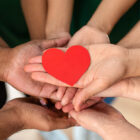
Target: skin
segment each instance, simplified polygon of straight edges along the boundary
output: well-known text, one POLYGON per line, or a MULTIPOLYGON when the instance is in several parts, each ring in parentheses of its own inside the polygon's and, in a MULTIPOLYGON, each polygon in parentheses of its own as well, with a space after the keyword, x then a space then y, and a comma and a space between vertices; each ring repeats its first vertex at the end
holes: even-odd
MULTIPOLYGON (((140 100, 139 91, 140 91, 139 87, 140 83, 140 77, 134 77, 132 78, 128 78, 120 81, 112 86, 106 90, 102 92, 97 94, 96 96, 107 97, 124 97, 133 99, 140 100)), ((138 37, 140 34, 140 20, 127 35, 117 44, 122 45, 124 46, 122 47, 125 47, 129 49, 138 49, 140 46, 140 42, 138 37)))
POLYGON ((59 111, 59 112, 52 109, 49 109, 40 105, 38 99, 30 98, 20 98, 8 102, 0 111, 0 138, 1 140, 5 140, 7 138, 11 135, 18 131, 25 129, 38 129, 44 131, 51 131, 57 129, 62 129, 70 127, 74 125, 75 125, 75 123, 73 119, 69 119, 65 114, 59 111), (10 115, 10 120, 9 118, 10 115))
POLYGON ((74 0, 58 0, 60 1, 52 0, 48 0, 48 14, 46 22, 45 32, 46 36, 47 39, 51 39, 65 37, 69 37, 70 40, 70 35, 69 33, 71 22, 73 8, 74 0))
POLYGON ((0 55, 1 57, 0 62, 1 66, 0 73, 0 80, 6 82, 7 82, 17 89, 23 92, 33 96, 45 97, 49 96, 49 94, 57 90, 57 87, 53 85, 47 84, 43 84, 39 82, 36 82, 31 79, 30 74, 26 73, 24 70, 24 65, 28 63, 28 60, 32 57, 37 56, 42 54, 43 50, 47 49, 47 48, 55 46, 60 46, 62 45, 67 41, 63 40, 51 40, 46 42, 46 41, 42 43, 42 41, 35 41, 20 45, 14 48, 0 48, 0 55), (26 53, 29 52, 31 53, 26 53), (7 58, 8 55, 8 60, 7 58))
MULTIPOLYGON (((120 18, 136 1, 137 0, 133 0, 128 2, 127 0, 123 1, 119 0, 114 0, 110 2, 109 0, 103 0, 100 5, 87 24, 76 33, 71 39, 68 44, 68 46, 76 45, 78 44, 85 45, 105 43, 109 43, 109 39, 107 35, 109 33, 120 18)), ((62 5, 60 0, 57 4, 55 0, 48 0, 48 11, 47 22, 45 32, 46 30, 46 35, 48 39, 52 39, 61 37, 65 37, 70 39, 69 30, 72 13, 73 1, 62 1, 63 4, 63 8, 60 8, 61 6, 58 5, 62 5), (65 12, 65 9, 67 9, 67 12, 65 12), (62 16, 61 17, 60 16, 60 11, 62 16), (56 24, 51 24, 53 23, 58 23, 56 24), (55 18, 59 17, 61 18, 55 18)), ((63 99, 62 100, 61 104, 64 106, 71 102, 70 101, 66 99, 71 98, 76 94, 77 89, 72 88, 68 89, 61 87, 60 87, 57 94, 56 95, 59 99, 63 99), (71 97, 69 97, 69 92, 71 92, 71 97)), ((29 23, 32 24, 32 22, 29 23)))
POLYGON ((49 39, 64 38, 69 40, 70 39, 70 35, 69 32, 72 15, 73 7, 73 0, 61 0, 57 1, 53 0, 40 0, 36 1, 32 0, 21 0, 22 7, 26 21, 29 31, 30 35, 32 40, 37 39, 49 39), (68 10, 67 11, 67 12, 64 11, 68 10))
MULTIPOLYGON (((88 50, 91 57, 91 63, 89 68, 76 84, 73 86, 79 88, 84 88, 76 93, 73 103, 75 107, 76 110, 79 110, 82 103, 94 95, 106 89, 112 85, 114 83, 121 79, 128 77, 129 71, 129 66, 128 60, 125 56, 129 54, 128 50, 121 47, 109 44, 102 44, 98 45, 94 45, 86 46, 87 51, 88 50), (110 54, 107 53, 110 52, 110 54)), ((33 72, 32 74, 32 78, 37 81, 48 83, 60 86, 69 86, 56 79, 48 74, 44 72, 42 65, 40 64, 40 65, 36 71, 43 71, 41 72, 33 72)), ((34 61, 40 60, 41 64, 41 56, 33 58, 29 61, 34 61)), ((26 66, 25 67, 26 72, 31 72, 30 65, 30 64, 26 66)), ((32 64, 32 67, 36 68, 36 66, 32 64)))
POLYGON ((122 140, 126 139, 131 140, 131 139, 135 140, 139 140, 140 138, 140 130, 135 127, 126 120, 125 119, 122 115, 122 114, 112 107, 102 102, 100 102, 95 105, 94 106, 79 112, 73 111, 70 112, 70 115, 76 120, 78 124, 89 130, 97 133, 105 140, 122 140), (129 133, 130 132, 132 133, 129 133))
MULTIPOLYGON (((32 40, 37 39, 41 39, 54 40, 64 40, 62 41, 66 43, 62 43, 61 47, 62 47, 66 46, 71 37, 71 36, 69 33, 71 20, 72 16, 73 6, 74 1, 72 0, 61 0, 57 1, 53 0, 41 0, 37 1, 31 0, 21 0, 22 7, 26 21, 29 30, 30 36, 32 40), (67 12, 64 11, 68 10, 67 11, 67 12), (40 22, 35 22, 38 21, 40 22)), ((50 86, 49 88, 52 92, 52 94, 49 94, 48 98, 56 100, 60 100, 62 98, 60 94, 55 92, 54 94, 53 90, 54 92, 53 87, 50 86)), ((44 101, 44 99, 41 100, 44 101)))
MULTIPOLYGON (((137 78, 128 78, 124 80, 120 81, 104 91, 94 96, 96 97, 125 97, 138 100, 140 99, 139 92, 139 86, 140 82, 139 77, 135 77, 137 78)), ((125 37, 119 42, 118 41, 118 45, 123 46, 123 47, 131 49, 132 48, 139 48, 140 46, 140 42, 139 38, 140 32, 140 20, 125 37)), ((61 104, 65 106, 66 104, 70 103, 73 98, 71 96, 75 97, 76 92, 72 91, 71 90, 71 94, 67 92, 64 95, 62 99, 61 104)), ((62 95, 62 93, 59 94, 62 95)))
POLYGON ((130 0, 132 1, 125 0, 121 1, 123 0, 111 0, 113 1, 107 0, 103 0, 99 6, 96 11, 93 15, 89 21, 87 25, 91 26, 92 27, 96 28, 108 34, 110 33, 115 25, 124 14, 138 1, 136 0, 130 0))
MULTIPOLYGON (((58 89, 57 93, 52 95, 54 100, 54 98, 59 100, 59 102, 55 104, 57 109, 61 109, 63 105, 64 106, 65 106, 63 110, 65 111, 63 112, 68 112, 73 108, 71 103, 71 99, 75 96, 77 89, 78 88, 69 87, 71 88, 61 87, 61 85, 58 89), (60 99, 61 100, 61 104, 60 101, 60 99), (56 98, 55 96, 56 94, 56 98)), ((107 34, 104 33, 97 29, 93 29, 93 31, 91 27, 84 27, 83 30, 87 30, 88 28, 88 32, 91 32, 89 33, 94 35, 91 36, 93 41, 95 41, 93 42, 97 44, 104 43, 108 43, 110 42, 108 37, 107 34), (96 39, 95 37, 96 35, 96 39)), ((32 64, 28 65, 28 67, 25 67, 25 71, 28 72, 35 72, 39 70, 40 71, 45 71, 42 66, 41 68, 40 66, 39 66, 41 62, 41 58, 39 57, 34 58, 36 59, 32 59, 28 62, 32 64)), ((93 102, 92 106, 94 104, 94 100, 93 102)), ((78 37, 76 36, 75 36, 76 38, 78 37)), ((53 99, 50 97, 49 97, 49 98, 53 99)), ((95 100, 97 99, 92 99, 95 100)))
MULTIPOLYGON (((109 34, 117 22, 124 13, 137 1, 135 0, 133 0, 128 2, 127 0, 123 1, 119 0, 114 0, 110 2, 109 0, 103 0, 92 17, 87 24, 74 34, 74 35, 71 39, 68 44, 68 47, 79 44, 82 45, 98 44, 103 43, 109 43, 109 39, 107 34, 109 34), (106 10, 107 9, 109 10, 106 10)), ((58 93, 61 98, 62 98, 61 105, 62 106, 64 106, 70 103, 71 102, 71 98, 76 94, 77 89, 71 88, 70 89, 68 88, 61 87, 58 89, 58 93)), ((59 106, 60 108, 60 104, 59 102, 59 106)))
POLYGON ((47 14, 47 0, 36 0, 38 1, 30 0, 21 0, 21 4, 24 15, 28 28, 31 40, 41 39, 45 39, 45 25, 47 14))

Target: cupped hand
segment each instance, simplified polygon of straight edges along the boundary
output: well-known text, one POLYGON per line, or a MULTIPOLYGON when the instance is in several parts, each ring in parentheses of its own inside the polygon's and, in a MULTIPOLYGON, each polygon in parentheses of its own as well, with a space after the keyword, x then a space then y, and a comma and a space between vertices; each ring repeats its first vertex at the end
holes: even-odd
POLYGON ((52 93, 57 90, 57 86, 51 85, 46 83, 44 84, 35 81, 31 79, 30 74, 25 72, 24 69, 24 67, 28 62, 30 58, 40 55, 42 55, 43 51, 48 48, 58 46, 58 47, 62 46, 67 43, 67 41, 61 40, 51 40, 47 41, 34 41, 24 44, 18 46, 10 50, 8 56, 8 60, 9 58, 8 64, 5 64, 6 66, 4 77, 4 81, 8 82, 10 84, 14 87, 22 92, 26 93, 33 96, 46 97, 50 96, 50 93, 52 93))
POLYGON ((68 116, 62 112, 60 111, 58 111, 53 108, 50 109, 46 107, 41 106, 38 99, 37 99, 30 97, 28 98, 21 98, 10 101, 3 107, 1 111, 13 112, 14 113, 14 117, 17 118, 17 121, 15 125, 16 127, 16 125, 22 127, 19 129, 36 129, 44 131, 51 131, 57 129, 62 129, 70 127, 74 125, 75 125, 75 121, 72 119, 68 118, 68 116))
MULTIPOLYGON (((94 105, 94 106, 87 109, 83 110, 79 112, 74 111, 74 110, 70 112, 70 115, 76 120, 78 124, 85 128, 89 130, 97 133, 103 137, 105 139, 109 138, 110 137, 115 134, 116 136, 115 132, 118 132, 118 130, 117 130, 120 126, 120 128, 124 125, 122 124, 127 122, 126 121, 122 115, 122 114, 112 107, 103 102, 100 102, 94 105)), ((115 135, 114 138, 115 140, 115 135)))
MULTIPOLYGON (((86 46, 85 47, 89 52, 91 59, 91 63, 88 69, 74 86, 74 87, 78 88, 82 88, 82 90, 78 91, 75 96, 73 102, 74 106, 77 111, 80 110, 80 106, 91 97, 113 85, 113 84, 126 77, 127 73, 128 63, 128 57, 126 57, 129 53, 127 49, 117 46, 109 44, 100 44, 96 45, 92 45, 86 46)), ((28 65, 27 64, 26 69, 30 70, 32 66, 32 68, 37 69, 35 70, 39 72, 33 72, 32 74, 32 78, 37 81, 43 82, 44 83, 48 83, 59 86, 64 86, 68 87, 70 86, 56 79, 55 78, 44 71, 43 71, 41 63, 42 63, 41 56, 37 57, 33 58, 29 61, 40 61, 40 64, 38 68, 34 65, 28 65)))

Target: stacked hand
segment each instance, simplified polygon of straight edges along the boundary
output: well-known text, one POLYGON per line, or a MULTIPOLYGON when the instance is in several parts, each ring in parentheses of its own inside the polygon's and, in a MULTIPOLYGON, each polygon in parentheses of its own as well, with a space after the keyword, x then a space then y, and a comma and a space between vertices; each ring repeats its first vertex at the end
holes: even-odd
MULTIPOLYGON (((109 39, 107 35, 96 28, 91 27, 87 25, 86 25, 76 33, 75 34, 71 39, 68 44, 69 47, 73 45, 80 44, 84 45, 95 44, 105 43, 109 43, 109 39)), ((71 101, 75 95, 77 90, 76 88, 70 88, 60 87, 55 95, 57 96, 56 98, 61 100, 61 102, 58 102, 56 105, 56 107, 59 109, 63 107, 61 106, 65 106, 64 109, 65 112, 69 111, 70 107, 72 110, 72 103, 71 101)), ((25 71, 28 72, 44 71, 43 67, 38 65, 42 63, 41 60, 41 56, 39 57, 34 58, 36 59, 31 59, 30 61, 30 65, 29 65, 25 67, 25 71)), ((91 101, 89 101, 90 105, 95 103, 96 99, 98 100, 96 101, 100 100, 100 98, 95 98, 92 104, 91 101)), ((49 35, 50 39, 52 39, 56 38, 55 36, 59 37, 57 36, 59 35, 49 35)), ((59 86, 61 86, 60 84, 59 86)))
MULTIPOLYGON (((119 122, 114 119, 118 116, 120 121, 126 123, 125 119, 116 111, 107 105, 101 102, 102 98, 99 97, 118 96, 121 94, 125 94, 128 88, 130 93, 133 90, 135 90, 132 85, 139 83, 139 78, 129 78, 130 73, 129 56, 130 51, 121 47, 109 44, 94 44, 84 45, 86 41, 82 40, 84 46, 89 52, 91 59, 91 63, 88 69, 74 86, 75 87, 70 87, 66 84, 56 79, 47 73, 45 71, 42 65, 42 52, 48 48, 53 47, 61 47, 67 45, 67 40, 55 39, 43 42, 37 41, 28 43, 15 48, 9 51, 9 55, 10 61, 5 65, 6 69, 4 73, 3 79, 14 86, 18 89, 30 95, 59 100, 55 105, 58 110, 62 108, 64 112, 70 112, 70 115, 81 125, 93 131, 93 130, 102 135, 104 134, 103 130, 107 128, 108 122, 113 126, 119 122), (84 122, 86 120, 96 121, 95 126, 84 122), (101 129, 101 121, 102 117, 104 118, 103 123, 105 123, 105 128, 101 129), (95 120, 92 120, 94 115, 96 115, 95 120), (74 104, 75 111, 72 109, 74 104), (87 109, 88 107, 94 105, 94 106, 87 109), (84 110, 80 112, 76 112, 76 111, 84 110), (27 87, 23 87, 24 84, 27 87), (120 90, 122 92, 117 92, 120 90)), ((61 128, 62 120, 59 125, 57 128, 61 128)), ((68 48, 58 48, 64 51, 68 48)), ((31 128, 38 128, 35 126, 31 126, 31 128)), ((132 96, 129 92, 127 96, 132 96)), ((51 111, 47 111, 47 115, 51 111)), ((25 120, 24 124, 28 124, 25 120)), ((108 43, 107 40, 104 42, 104 43, 108 43)), ((44 127, 39 127, 40 130, 44 127)), ((73 40, 74 36, 69 43, 73 40)), ((83 31, 85 33, 85 27, 83 31)), ((138 95, 135 93, 135 97, 138 95)), ((38 111, 40 109, 37 107, 38 111)), ((43 114, 39 112, 38 114, 43 114)), ((22 122, 24 119, 22 117, 22 122)))
MULTIPOLYGON (((86 46, 85 47, 89 52, 91 59, 91 63, 89 68, 88 69, 74 86, 74 87, 79 88, 83 88, 80 90, 78 90, 73 100, 73 106, 74 104, 76 110, 78 111, 80 110, 80 106, 87 100, 98 93, 103 91, 111 86, 115 83, 122 79, 127 77, 128 63, 128 58, 125 56, 128 55, 128 50, 115 45, 107 44, 101 44, 96 45, 92 45, 86 46)), ((30 59, 30 62, 38 62, 40 63, 39 67, 36 67, 36 64, 30 64, 25 67, 25 70, 29 72, 29 71, 33 70, 32 73, 32 78, 37 81, 44 83, 48 83, 59 86, 69 86, 64 83, 56 79, 47 73, 46 73, 44 69, 43 69, 41 56, 40 56, 30 59)), ((73 89, 71 88, 71 90, 75 90, 73 89)), ((70 95, 73 96, 73 95, 74 94, 70 95)))

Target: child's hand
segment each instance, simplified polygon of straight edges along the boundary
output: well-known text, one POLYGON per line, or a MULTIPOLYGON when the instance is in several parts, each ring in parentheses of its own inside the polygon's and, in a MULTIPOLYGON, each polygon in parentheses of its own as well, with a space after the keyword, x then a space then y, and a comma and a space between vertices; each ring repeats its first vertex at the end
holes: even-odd
MULTIPOLYGON (((108 88, 113 84, 118 81, 126 77, 127 77, 128 67, 129 62, 128 61, 128 51, 127 49, 117 46, 109 44, 101 44, 99 45, 94 45, 86 46, 86 47, 90 54, 91 58, 91 63, 89 68, 81 78, 74 86, 74 87, 79 88, 83 88, 81 91, 77 92, 74 98, 73 103, 74 106, 76 110, 80 110, 80 106, 91 97, 104 90, 108 88)), ((38 66, 34 65, 30 65, 26 66, 29 71, 33 66, 38 72, 33 72, 32 74, 32 78, 37 81, 41 81, 40 82, 53 84, 59 86, 68 86, 68 85, 56 79, 52 76, 42 71, 41 56, 36 58, 33 58, 29 61, 35 61, 37 58, 39 62, 40 60, 40 65, 38 66)))
POLYGON ((78 31, 77 31, 71 39, 69 43, 68 44, 69 48, 70 47, 74 45, 86 45, 97 44, 106 43, 110 43, 110 41, 108 35, 100 30, 96 28, 92 27, 91 27, 88 25, 87 25, 83 27, 78 31))

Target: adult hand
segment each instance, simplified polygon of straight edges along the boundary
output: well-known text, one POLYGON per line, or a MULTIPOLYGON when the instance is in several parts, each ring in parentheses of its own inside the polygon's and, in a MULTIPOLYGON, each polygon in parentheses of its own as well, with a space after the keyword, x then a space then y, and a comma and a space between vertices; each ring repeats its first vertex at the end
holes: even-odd
POLYGON ((40 55, 42 55, 43 51, 48 48, 59 46, 57 47, 63 46, 66 42, 67 41, 55 39, 57 40, 52 40, 43 42, 43 43, 40 41, 34 41, 21 45, 18 46, 14 48, 9 50, 7 55, 8 57, 8 62, 5 64, 4 75, 3 81, 6 81, 17 89, 23 92, 33 96, 46 97, 46 98, 51 96, 53 99, 53 94, 50 94, 57 90, 57 86, 52 85, 48 84, 41 84, 40 82, 36 82, 31 79, 30 74, 29 74, 24 71, 24 67, 26 63, 27 64, 30 58, 40 55))
POLYGON ((74 111, 74 110, 70 112, 71 117, 75 119, 79 125, 80 125, 89 130, 97 133, 103 137, 104 139, 105 137, 105 136, 109 134, 110 131, 115 131, 115 127, 119 125, 121 125, 121 123, 126 122, 126 121, 122 115, 115 109, 109 105, 105 104, 107 103, 100 102, 87 109, 83 110, 79 112, 74 111))
POLYGON ((110 43, 110 41, 108 35, 97 28, 89 26, 90 25, 86 25, 84 26, 80 29, 80 30, 75 33, 71 39, 68 44, 69 47, 75 45, 86 45, 97 44, 106 43, 110 43))
MULTIPOLYGON (((70 39, 70 42, 69 40, 68 46, 71 46, 77 44, 85 45, 90 44, 109 43, 109 39, 106 33, 104 33, 98 29, 87 25, 82 28, 76 33, 75 34, 71 39, 69 33, 66 32, 64 33, 47 34, 47 39, 53 40, 58 38, 64 39, 70 39)), ((63 101, 61 102, 63 106, 67 105, 67 104, 71 103, 71 99, 73 98, 76 93, 77 89, 75 88, 71 88, 59 87, 58 90, 58 92, 54 94, 52 94, 53 98, 59 99, 63 101)), ((42 71, 40 70, 45 71, 40 65, 40 67, 37 65, 41 63, 41 56, 39 59, 37 56, 37 58, 30 61, 31 65, 26 67, 25 66, 25 71, 28 72, 33 72, 42 71)))
MULTIPOLYGON (((128 70, 128 60, 129 56, 128 55, 129 53, 127 49, 117 46, 109 44, 100 44, 96 45, 85 46, 86 48, 89 52, 91 59, 91 63, 88 69, 74 86, 74 87, 79 88, 83 88, 83 89, 77 92, 74 98, 73 103, 75 107, 75 108, 78 112, 80 110, 80 106, 87 100, 94 95, 108 88, 113 84, 124 78, 126 78, 129 71, 128 70)), ((41 71, 39 72, 33 72, 32 74, 32 78, 37 81, 53 84, 59 86, 68 86, 68 85, 56 79, 52 76, 47 73, 43 73, 45 72, 40 70, 42 69, 35 67, 33 68, 37 70, 35 71, 41 71)), ((30 59, 33 60, 37 60, 41 62, 41 56, 34 58, 30 59)), ((30 65, 26 66, 30 69, 30 65)), ((40 67, 42 67, 41 63, 40 67)))
MULTIPOLYGON (((80 29, 80 30, 76 32, 69 42, 68 45, 69 47, 75 45, 86 45, 95 44, 108 43, 110 42, 109 39, 108 35, 104 32, 103 32, 97 28, 89 26, 90 25, 85 25, 85 26, 80 29)), ((57 93, 56 93, 59 98, 61 99, 61 104, 60 102, 56 104, 56 107, 60 108, 60 106, 64 106, 63 109, 66 112, 68 112, 73 108, 73 104, 72 106, 71 102, 76 93, 77 89, 75 88, 71 88, 59 87, 57 93)), ((92 102, 93 104, 90 105, 93 105, 94 103, 94 102, 93 100, 92 102)))
POLYGON ((102 139, 109 140, 122 140, 126 139, 130 140, 133 138, 134 140, 138 140, 140 137, 140 130, 136 128, 128 122, 125 119, 117 110, 110 106, 102 102, 99 103, 88 109, 81 111, 82 112, 71 111, 70 114, 77 122, 77 123, 85 128, 94 132, 96 132, 104 138, 102 139))
POLYGON ((4 123, 6 124, 0 123, 0 128, 1 134, 0 136, 1 140, 4 136, 6 138, 17 131, 25 129, 36 129, 44 131, 51 131, 57 129, 62 129, 70 127, 74 125, 75 125, 75 121, 73 119, 69 119, 65 114, 59 111, 58 111, 51 109, 53 108, 49 109, 46 107, 41 106, 38 99, 33 98, 29 97, 31 98, 21 98, 10 101, 0 110, 0 121, 5 121, 4 123), (10 115, 10 119, 9 117, 10 115))
POLYGON ((128 78, 120 81, 113 85, 107 89, 101 92, 94 96, 97 97, 124 97, 137 100, 140 100, 140 94, 139 96, 140 88, 140 77, 135 77, 131 78, 128 78))

